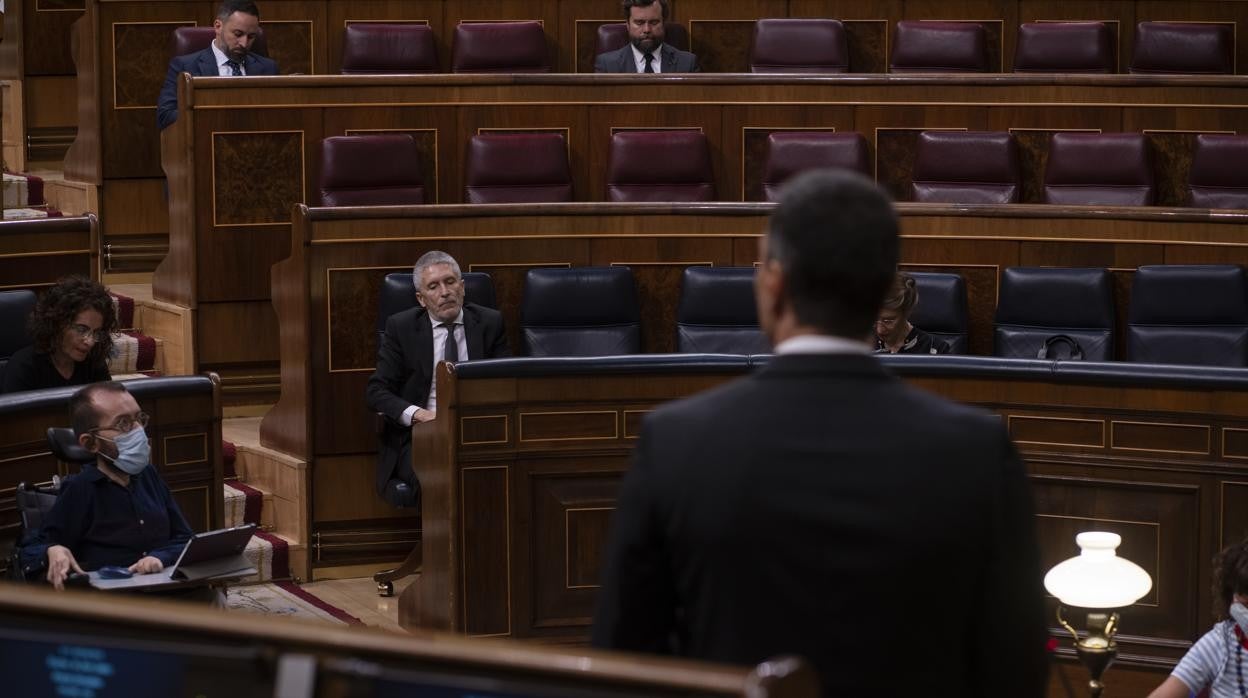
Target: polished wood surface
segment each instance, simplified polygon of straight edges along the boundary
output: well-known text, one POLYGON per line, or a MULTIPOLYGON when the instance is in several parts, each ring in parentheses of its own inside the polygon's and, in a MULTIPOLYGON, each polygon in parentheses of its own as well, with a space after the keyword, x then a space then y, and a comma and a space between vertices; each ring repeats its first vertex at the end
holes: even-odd
MULTIPOLYGON (((146 430, 152 445, 152 461, 169 487, 192 528, 199 532, 223 526, 223 469, 221 455, 221 411, 219 381, 211 374, 212 390, 195 389, 186 391, 164 387, 155 396, 147 392, 157 383, 138 380, 127 383, 141 407, 151 418, 146 430)), ((68 426, 67 408, 72 388, 0 395, 0 513, 0 564, 7 564, 8 554, 20 525, 14 497, 15 488, 20 483, 47 485, 54 475, 66 476, 72 474, 49 450, 46 434, 48 428, 68 426)))
MULTIPOLYGON (((519 308, 527 269, 549 266, 629 265, 638 283, 646 352, 674 351, 674 324, 681 272, 689 265, 751 266, 757 258, 757 236, 765 227, 770 204, 728 203, 691 206, 616 204, 572 204, 498 207, 438 206, 395 208, 296 209, 290 257, 273 267, 273 305, 279 326, 281 398, 262 423, 262 443, 308 462, 312 494, 308 516, 314 534, 333 535, 338 563, 402 559, 396 550, 419 531, 417 519, 380 501, 372 487, 377 445, 374 419, 364 402, 364 386, 375 365, 377 296, 385 273, 408 270, 420 253, 441 248, 456 257, 464 270, 491 273, 513 351, 519 351, 519 308)), ((1137 265, 1161 263, 1248 263, 1248 248, 1243 239, 1244 214, 1172 209, 1062 209, 1045 206, 948 206, 902 203, 902 263, 907 269, 961 273, 968 285, 971 352, 991 354, 993 318, 1002 268, 1014 266, 1105 266, 1114 270, 1119 317, 1125 320, 1131 275, 1137 265)), ((222 333, 238 332, 224 323, 222 333)))
POLYGON ((63 276, 74 274, 99 279, 98 219, 94 214, 84 216, 23 220, 0 221, 0 290, 29 289, 37 291, 52 285, 63 276))
MULTIPOLYGON (((158 602, 93 593, 59 592, 0 582, 0 616, 9 632, 34 629, 59 631, 83 644, 106 648, 140 638, 159 650, 176 652, 189 641, 234 658, 231 669, 264 685, 273 684, 282 656, 297 654, 311 662, 319 696, 359 695, 374 688, 368 670, 422 672, 424 681, 465 683, 472 679, 488 679, 497 690, 541 691, 628 696, 748 696, 755 698, 812 698, 818 694, 812 671, 802 663, 789 660, 768 661, 756 667, 735 667, 683 660, 510 643, 473 641, 444 634, 424 633, 406 637, 385 631, 335 627, 270 616, 223 612, 182 603, 158 602), (366 662, 357 681, 344 686, 332 672, 346 660, 366 662)), ((297 666, 287 666, 293 680, 265 695, 297 695, 310 690, 312 675, 304 684, 297 666)), ((246 686, 246 695, 261 695, 260 686, 246 686)))
MULTIPOLYGON (((423 568, 420 583, 406 589, 420 612, 408 622, 472 635, 547 638, 584 637, 591 616, 608 523, 620 474, 626 469, 641 419, 663 401, 698 391, 734 377, 730 368, 720 375, 669 371, 475 378, 461 378, 443 364, 438 371, 439 418, 414 428, 413 462, 424 492, 423 568)), ((1248 393, 1241 390, 1157 383, 1144 376, 1131 383, 1023 375, 981 377, 971 373, 911 378, 899 367, 906 381, 958 401, 981 406, 999 414, 1028 464, 1035 500, 1043 570, 1076 553, 1074 533, 1090 529, 1112 530, 1124 536, 1119 554, 1141 565, 1154 579, 1153 591, 1123 613, 1120 664, 1153 671, 1172 664, 1211 623, 1210 561, 1216 551, 1248 533, 1241 460, 1248 458, 1248 393)))

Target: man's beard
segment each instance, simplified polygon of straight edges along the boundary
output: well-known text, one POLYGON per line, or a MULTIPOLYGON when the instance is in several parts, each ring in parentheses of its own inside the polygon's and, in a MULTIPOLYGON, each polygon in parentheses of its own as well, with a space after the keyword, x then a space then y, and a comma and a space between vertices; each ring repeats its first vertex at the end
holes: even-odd
POLYGON ((249 50, 245 48, 235 48, 227 51, 227 56, 232 60, 236 62, 243 63, 248 54, 249 50))
POLYGON ((631 39, 632 45, 639 51, 643 53, 653 53, 659 46, 662 42, 662 40, 653 36, 649 38, 635 38, 631 39))

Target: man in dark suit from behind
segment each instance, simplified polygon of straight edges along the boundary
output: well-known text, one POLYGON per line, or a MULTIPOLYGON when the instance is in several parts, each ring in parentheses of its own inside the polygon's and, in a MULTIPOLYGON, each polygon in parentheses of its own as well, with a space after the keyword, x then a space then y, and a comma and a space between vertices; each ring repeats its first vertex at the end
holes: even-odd
POLYGON ((666 73, 701 72, 695 54, 679 50, 664 42, 665 36, 664 23, 668 16, 667 0, 623 0, 629 43, 620 49, 598 55, 595 60, 595 73, 666 73))
POLYGON ((755 290, 761 326, 776 348, 769 365, 746 378, 657 410, 645 420, 632 467, 621 484, 592 637, 596 646, 749 664, 787 653, 806 657, 819 672, 825 695, 1043 696, 1047 667, 1043 597, 1030 489, 1020 460, 999 419, 912 388, 883 369, 865 342, 898 262, 898 223, 888 199, 874 184, 854 174, 812 172, 791 183, 761 240, 755 290))
POLYGON ((388 320, 379 348, 376 368, 367 385, 366 398, 368 407, 386 416, 386 427, 382 435, 376 477, 377 492, 385 499, 394 503, 395 496, 387 496, 386 487, 395 476, 410 487, 412 505, 419 501, 419 486, 411 466, 411 424, 433 420, 436 416, 437 400, 434 367, 442 360, 453 362, 510 356, 501 313, 466 301, 461 269, 455 259, 442 251, 430 251, 420 257, 413 268, 413 281, 418 306, 392 315, 388 320))
POLYGON ((177 88, 178 76, 184 72, 197 76, 235 76, 278 75, 278 68, 275 61, 250 51, 260 31, 259 11, 253 0, 223 0, 213 24, 217 36, 209 47, 200 51, 173 58, 170 62, 166 78, 161 90, 157 110, 158 127, 163 130, 178 119, 177 88))

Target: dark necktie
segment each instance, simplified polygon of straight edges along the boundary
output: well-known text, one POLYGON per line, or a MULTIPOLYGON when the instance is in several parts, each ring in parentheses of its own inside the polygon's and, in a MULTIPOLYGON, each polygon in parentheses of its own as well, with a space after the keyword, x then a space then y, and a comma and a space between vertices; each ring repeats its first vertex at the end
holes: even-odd
POLYGON ((228 65, 231 72, 231 76, 241 76, 243 75, 241 67, 241 64, 235 61, 227 61, 227 65, 228 65))
POLYGON ((645 62, 644 73, 654 73, 653 64, 654 57, 652 53, 647 52, 643 54, 643 56, 645 62))
POLYGON ((441 325, 447 329, 447 335, 444 347, 444 361, 455 363, 459 362, 458 347, 454 334, 455 322, 445 322, 441 325))

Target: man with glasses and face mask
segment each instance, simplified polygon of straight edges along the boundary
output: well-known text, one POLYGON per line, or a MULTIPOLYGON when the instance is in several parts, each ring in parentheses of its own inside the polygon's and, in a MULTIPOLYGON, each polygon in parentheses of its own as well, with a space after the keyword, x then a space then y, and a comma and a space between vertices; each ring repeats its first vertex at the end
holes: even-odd
POLYGON ((405 507, 416 506, 419 500, 419 486, 411 466, 411 424, 435 419, 437 402, 434 368, 439 361, 457 362, 510 356, 501 314, 495 310, 465 301, 465 290, 459 265, 449 254, 439 251, 430 251, 421 256, 413 267, 413 282, 418 306, 395 314, 388 318, 379 349, 376 368, 367 385, 366 398, 368 407, 387 416, 386 427, 381 437, 376 480, 377 492, 390 504, 405 507))
POLYGON ((144 429, 149 417, 141 411, 137 402, 121 383, 111 381, 92 384, 77 391, 70 400, 70 417, 79 445, 98 456, 95 464, 84 466, 81 472, 67 480, 44 525, 48 582, 60 590, 70 573, 82 573, 106 566, 126 567, 134 574, 158 572, 174 562, 193 533, 170 491, 151 464, 149 441, 144 429))

